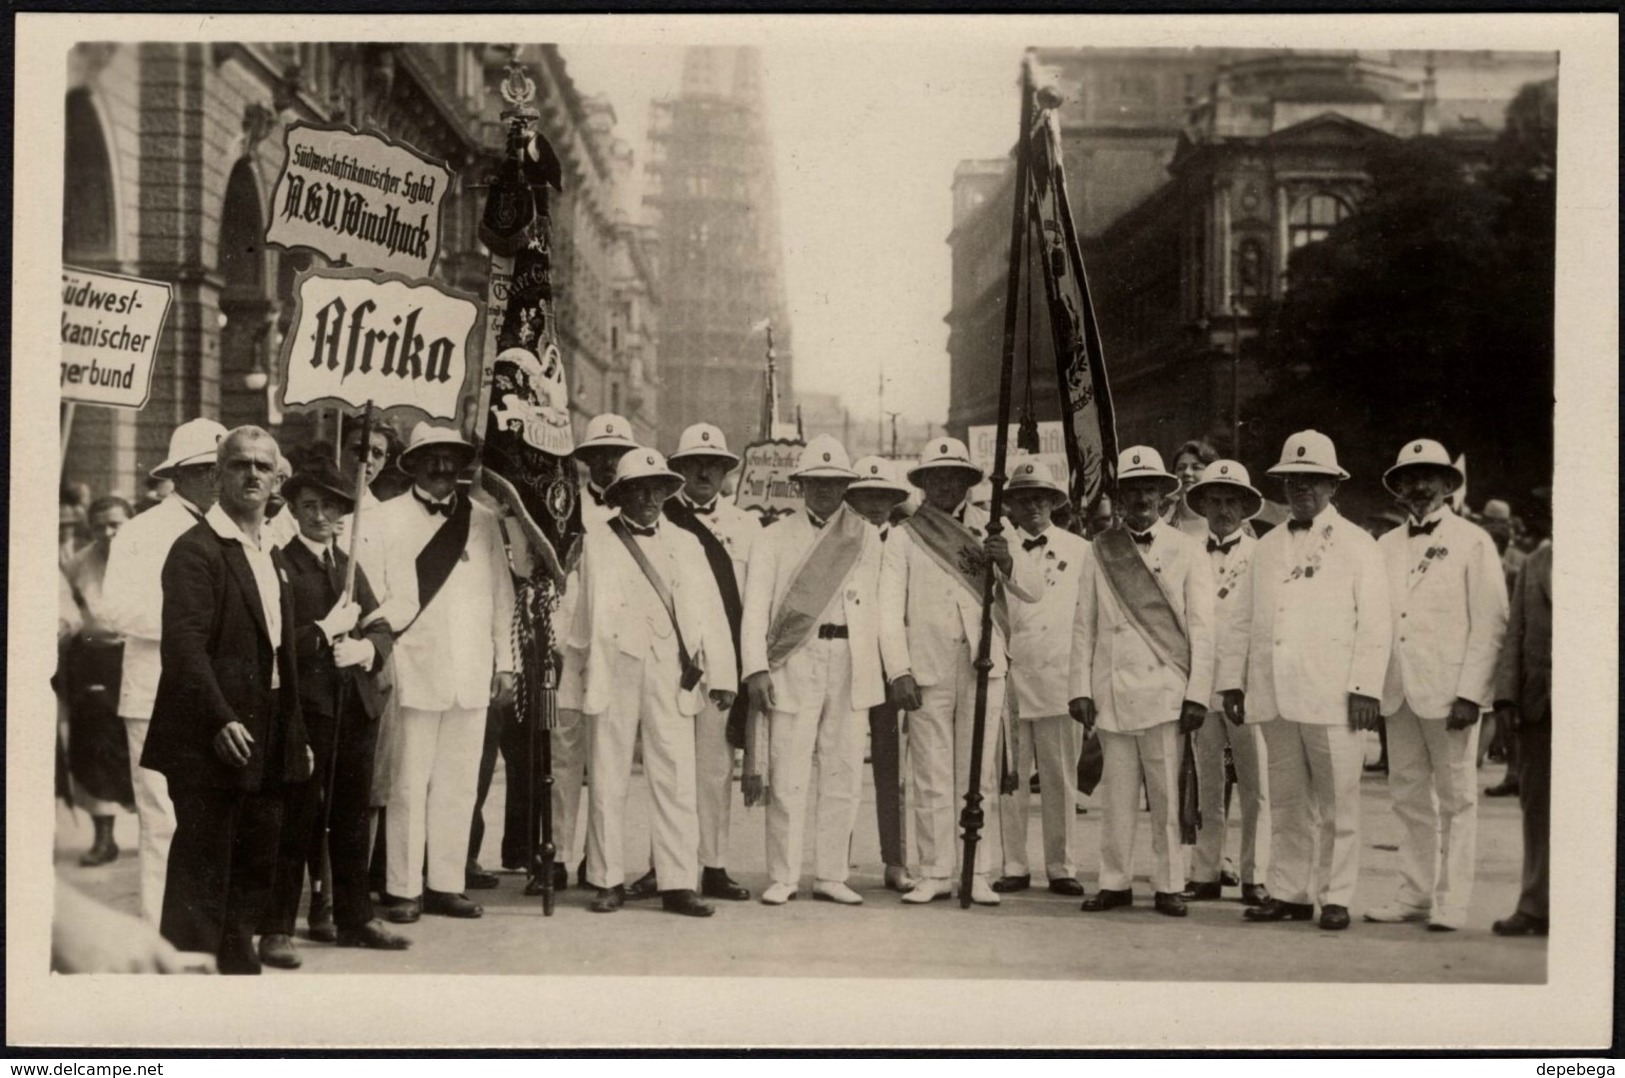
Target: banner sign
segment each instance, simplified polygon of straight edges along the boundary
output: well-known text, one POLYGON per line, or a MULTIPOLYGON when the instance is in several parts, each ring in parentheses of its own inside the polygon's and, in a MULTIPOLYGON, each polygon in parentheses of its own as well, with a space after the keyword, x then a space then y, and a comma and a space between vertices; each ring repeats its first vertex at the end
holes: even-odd
POLYGON ((149 397, 157 348, 172 299, 172 289, 168 283, 66 266, 62 270, 61 355, 60 391, 62 400, 133 409, 143 408, 149 397))
MULTIPOLYGON (((1035 454, 1025 454, 1016 446, 1017 424, 1007 426, 1007 450, 1006 475, 1011 474, 1017 459, 1035 459, 1047 465, 1053 478, 1065 488, 1069 482, 1069 471, 1065 448, 1063 424, 1059 421, 1040 421, 1038 425, 1040 451, 1035 454)), ((967 428, 967 446, 971 460, 988 475, 992 473, 995 450, 994 424, 972 425, 967 428)), ((972 490, 970 497, 973 502, 985 502, 991 498, 991 482, 985 479, 972 490)))
POLYGON ((736 504, 743 508, 755 511, 771 519, 799 510, 801 505, 799 491, 788 475, 797 469, 804 444, 800 440, 782 438, 749 444, 743 452, 735 497, 736 504))
POLYGON ((272 195, 266 242, 282 247, 311 249, 332 261, 419 277, 428 275, 438 253, 441 236, 441 209, 454 174, 444 164, 386 136, 360 132, 346 125, 316 125, 298 121, 286 129, 284 165, 272 195))
POLYGON ((292 325, 282 344, 282 399, 284 408, 361 407, 371 400, 377 408, 414 408, 431 418, 460 421, 459 401, 470 371, 469 353, 479 309, 474 299, 431 281, 413 281, 401 276, 360 269, 317 269, 301 274, 296 283, 296 305, 292 325))

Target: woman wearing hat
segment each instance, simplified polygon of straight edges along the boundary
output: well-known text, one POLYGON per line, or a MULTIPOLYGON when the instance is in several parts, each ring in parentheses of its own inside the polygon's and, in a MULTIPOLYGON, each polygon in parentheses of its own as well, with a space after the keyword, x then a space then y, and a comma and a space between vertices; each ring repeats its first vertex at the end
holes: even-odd
POLYGON ((1464 928, 1474 877, 1479 716, 1493 704, 1492 680, 1509 612, 1499 555, 1489 533, 1451 512, 1445 502, 1465 478, 1439 442, 1420 438, 1401 447, 1396 463, 1384 473, 1383 483, 1409 513, 1406 524, 1385 534, 1378 542, 1386 570, 1394 636, 1381 701, 1386 723, 1392 805, 1405 830, 1400 847, 1400 886, 1392 901, 1365 913, 1366 920, 1381 922, 1426 921, 1432 931, 1464 928))
POLYGON ((1228 720, 1262 723, 1267 753, 1271 811, 1270 900, 1243 913, 1250 922, 1309 921, 1319 901, 1322 929, 1346 930, 1359 871, 1359 780, 1363 769, 1365 731, 1375 728, 1390 645, 1388 584, 1377 544, 1363 528, 1341 516, 1331 502, 1340 482, 1348 478, 1327 435, 1311 430, 1289 436, 1271 473, 1282 481, 1292 518, 1258 540, 1243 589, 1250 593, 1221 637, 1218 682, 1228 720))

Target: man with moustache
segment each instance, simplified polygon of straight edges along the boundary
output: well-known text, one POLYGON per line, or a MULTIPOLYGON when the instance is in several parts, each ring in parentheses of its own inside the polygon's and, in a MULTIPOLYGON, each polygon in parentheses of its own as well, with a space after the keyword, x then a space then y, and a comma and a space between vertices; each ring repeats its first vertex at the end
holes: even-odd
POLYGON ((197 418, 179 426, 171 435, 167 458, 149 472, 152 479, 173 484, 173 490, 160 502, 122 527, 110 546, 103 590, 103 623, 122 636, 124 644, 118 707, 127 738, 139 828, 141 913, 156 926, 162 914, 169 851, 176 824, 174 810, 163 774, 141 765, 160 675, 163 607, 162 568, 175 541, 201 521, 216 499, 216 456, 226 428, 211 419, 197 418))
POLYGON ((1104 768, 1102 780, 1104 809, 1100 847, 1099 890, 1081 904, 1084 912, 1099 912, 1132 905, 1132 856, 1142 778, 1151 812, 1153 909, 1170 917, 1186 917, 1178 792, 1182 736, 1199 730, 1206 717, 1214 663, 1213 583, 1208 559, 1199 545, 1157 516, 1162 498, 1178 489, 1178 479, 1165 471, 1159 454, 1148 446, 1131 446, 1119 455, 1116 493, 1122 523, 1095 538, 1079 587, 1073 627, 1070 712, 1087 734, 1099 725, 1104 768))
POLYGON ((284 784, 309 782, 313 763, 299 706, 292 612, 282 563, 270 540, 263 511, 273 483, 278 453, 275 441, 262 428, 239 427, 221 439, 218 451, 219 499, 202 520, 174 542, 163 568, 162 669, 141 764, 165 775, 178 822, 169 858, 160 931, 178 949, 215 955, 221 973, 256 974, 261 970, 251 942, 274 880, 284 784))
POLYGON ((1081 747, 1079 728, 1069 715, 1070 666, 1080 659, 1071 651, 1079 585, 1088 564, 1090 542, 1052 525, 1052 514, 1068 497, 1042 461, 1016 459, 1004 496, 1021 548, 1013 557, 1030 561, 1044 581, 1044 589, 1036 604, 1016 604, 1010 609, 1009 678, 1011 713, 1007 728, 1016 781, 1014 792, 1003 796, 1000 815, 1004 852, 1004 875, 991 886, 996 893, 1016 893, 1032 886, 1027 859, 1029 777, 1036 768, 1040 782, 1041 816, 1045 876, 1050 893, 1081 898, 1085 890, 1076 877, 1074 849, 1077 762, 1081 747))
POLYGON ((855 478, 842 445, 830 435, 819 435, 803 449, 797 470, 789 475, 800 487, 804 510, 776 523, 758 539, 750 563, 742 636, 746 688, 753 712, 769 715, 768 885, 761 902, 779 906, 796 897, 802 866, 803 831, 808 812, 808 787, 816 765, 814 898, 846 905, 861 905, 862 897, 847 884, 850 844, 860 801, 864 733, 869 709, 884 700, 876 606, 882 547, 877 532, 843 504, 847 485, 855 478))
POLYGON ((308 862, 313 880, 319 876, 324 848, 331 864, 332 894, 319 901, 313 892, 310 914, 312 939, 333 926, 332 941, 343 947, 405 950, 410 941, 387 930, 374 916, 368 893, 367 801, 382 700, 371 676, 381 670, 394 645, 389 624, 372 617, 353 635, 356 625, 379 607, 364 569, 355 569, 353 600, 343 599, 349 556, 337 547, 341 518, 354 508, 353 479, 342 476, 328 460, 316 459, 288 479, 282 490, 300 531, 281 550, 291 597, 301 710, 318 769, 312 781, 284 786, 282 832, 275 884, 261 922, 260 959, 266 966, 296 968, 303 963, 291 940, 308 862))
MULTIPOLYGON (((901 746, 900 711, 895 703, 887 699, 869 709, 869 742, 875 792, 877 825, 885 888, 905 894, 918 884, 907 869, 903 821, 904 798, 901 777, 901 746)), ((875 528, 882 544, 889 539, 894 515, 910 495, 909 487, 895 479, 892 463, 877 456, 862 458, 852 466, 859 477, 846 487, 845 504, 875 528)))
MULTIPOLYGON (((997 738, 1005 693, 1008 601, 1035 602, 1043 589, 1042 578, 1029 561, 1014 559, 1004 535, 987 536, 988 513, 967 503, 968 492, 984 477, 959 439, 944 438, 931 441, 907 479, 924 492, 924 503, 887 541, 881 577, 881 644, 891 697, 910 717, 910 758, 917 798, 916 813, 923 878, 902 899, 912 905, 949 897, 958 853, 957 811, 971 782, 978 782, 985 804, 997 795, 997 738), (979 652, 985 576, 989 560, 995 566, 995 602, 980 776, 971 777, 970 765, 978 675, 974 664, 979 652)), ((971 898, 976 904, 997 905, 1001 899, 988 882, 989 843, 977 844, 971 898)))
POLYGON ((479 918, 484 910, 464 895, 470 817, 475 800, 487 707, 511 702, 514 692, 512 637, 515 592, 496 514, 458 489, 458 476, 474 459, 475 449, 454 430, 419 422, 399 460, 414 482, 410 491, 379 508, 374 523, 386 542, 383 617, 396 631, 394 663, 399 722, 393 755, 387 818, 387 887, 391 899, 384 916, 394 923, 412 923, 425 913, 461 918, 479 918))
MULTIPOLYGON (((1266 884, 1269 828, 1268 788, 1262 766, 1265 754, 1259 726, 1227 723, 1217 691, 1209 699, 1209 714, 1196 736, 1197 768, 1202 822, 1196 845, 1191 848, 1186 901, 1216 900, 1222 897, 1222 865, 1227 832, 1225 750, 1228 746, 1234 765, 1241 810, 1240 897, 1244 906, 1262 905, 1269 896, 1266 884)), ((1221 629, 1235 621, 1235 606, 1250 599, 1248 576, 1256 540, 1243 525, 1262 509, 1262 495, 1252 487, 1246 467, 1233 460, 1218 460, 1207 466, 1185 494, 1189 505, 1205 517, 1209 529, 1205 545, 1215 584, 1216 620, 1221 629)))
POLYGON ((586 532, 575 584, 579 589, 571 620, 562 630, 566 666, 581 670, 579 701, 591 736, 587 881, 598 890, 589 909, 603 913, 617 912, 625 903, 624 816, 636 738, 642 736, 644 770, 651 788, 653 853, 664 909, 681 915, 707 917, 716 909, 695 892, 699 876, 695 754, 695 718, 705 706, 724 712, 733 704, 737 680, 732 637, 703 549, 691 534, 662 521, 662 504, 682 487, 682 476, 669 470, 659 452, 640 448, 621 457, 615 481, 605 489, 606 503, 620 512, 608 525, 586 532))
POLYGON ((1464 927, 1473 882, 1477 815, 1477 757, 1480 712, 1492 706, 1495 665, 1507 622, 1507 598, 1499 554, 1489 533, 1451 512, 1445 501, 1466 479, 1440 443, 1418 438, 1400 449, 1395 463, 1383 476, 1384 484, 1409 513, 1408 523, 1385 534, 1377 543, 1386 567, 1393 637, 1381 705, 1387 728, 1390 788, 1394 812, 1406 828, 1400 848, 1400 885, 1393 901, 1364 913, 1365 920, 1382 923, 1425 921, 1431 931, 1452 931, 1464 927))
POLYGON ((1249 922, 1309 921, 1319 900, 1321 929, 1346 930, 1359 871, 1359 784, 1364 762, 1364 731, 1376 728, 1391 636, 1388 584, 1376 542, 1364 529, 1341 516, 1331 503, 1339 483, 1350 477, 1338 464, 1332 439, 1308 429, 1286 439, 1279 462, 1268 471, 1282 480, 1292 518, 1264 536, 1253 550, 1246 600, 1237 605, 1220 637, 1219 682, 1226 717, 1233 723, 1251 719, 1262 726, 1267 754, 1271 815, 1270 899, 1242 914, 1249 922))

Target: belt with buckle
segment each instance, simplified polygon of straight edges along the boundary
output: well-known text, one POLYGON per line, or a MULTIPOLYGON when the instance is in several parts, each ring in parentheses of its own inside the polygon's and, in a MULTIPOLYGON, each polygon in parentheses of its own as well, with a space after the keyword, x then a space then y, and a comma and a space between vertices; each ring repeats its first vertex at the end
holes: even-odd
POLYGON ((843 624, 839 625, 835 624, 825 623, 819 625, 817 634, 819 639, 847 639, 849 635, 848 626, 843 624))

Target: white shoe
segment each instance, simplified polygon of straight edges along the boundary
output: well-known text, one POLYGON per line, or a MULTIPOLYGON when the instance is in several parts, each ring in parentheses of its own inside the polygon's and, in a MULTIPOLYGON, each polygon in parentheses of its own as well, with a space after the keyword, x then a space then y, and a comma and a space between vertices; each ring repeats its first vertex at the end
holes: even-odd
POLYGON ((1435 910, 1428 915, 1428 927, 1430 931, 1458 931, 1465 927, 1465 919, 1464 915, 1435 910))
POLYGON ((915 887, 902 896, 901 901, 910 904, 926 904, 936 899, 949 897, 952 893, 952 885, 948 879, 926 878, 920 880, 915 887))
POLYGON ((782 883, 772 883, 762 894, 760 900, 764 904, 775 906, 782 905, 795 898, 797 889, 794 885, 782 883))
POLYGON ((1001 896, 992 889, 985 875, 979 874, 972 877, 971 898, 973 905, 996 906, 1001 903, 1001 896))
POLYGON ((1375 923, 1396 923, 1421 922, 1429 920, 1430 912, 1428 908, 1415 906, 1395 901, 1367 911, 1362 915, 1365 921, 1375 923))
POLYGON ((918 881, 910 875, 906 867, 900 866, 887 866, 884 873, 884 883, 887 889, 904 893, 908 892, 916 886, 918 881))
POLYGON ((815 899, 830 901, 845 905, 861 905, 864 899, 844 882, 819 880, 814 882, 813 893, 815 899))

